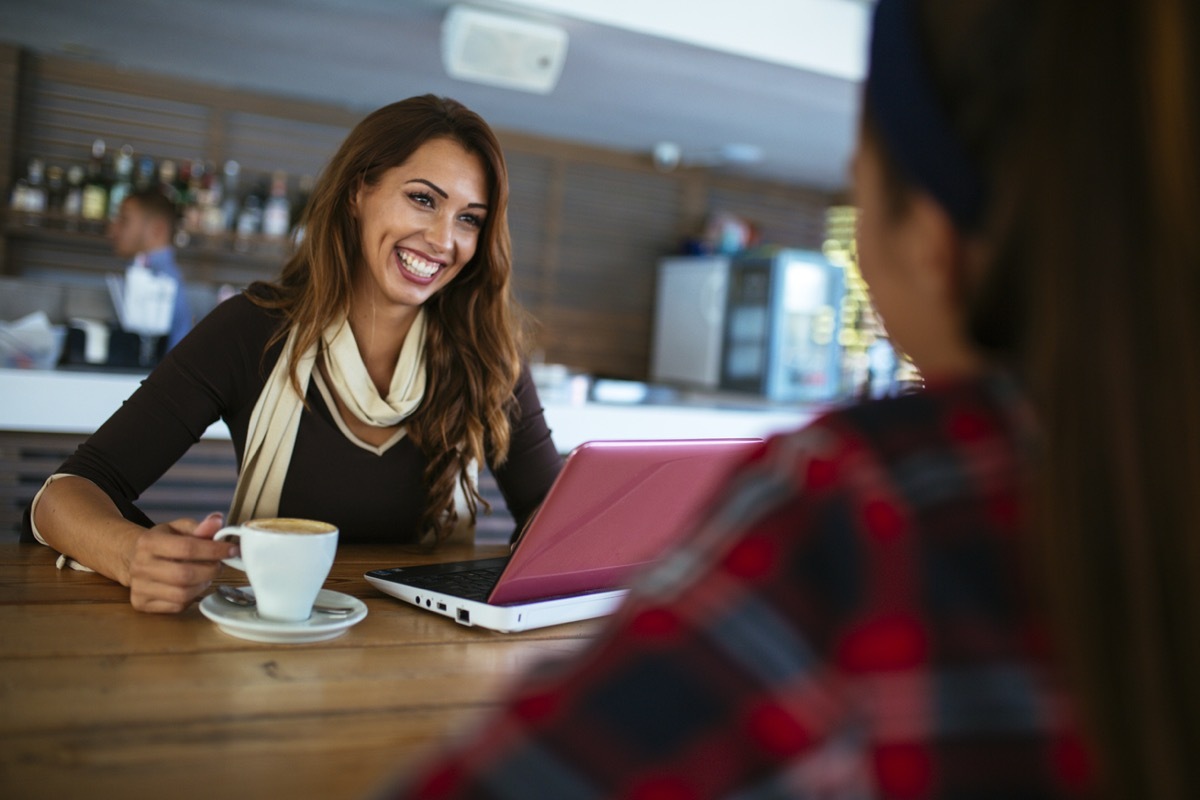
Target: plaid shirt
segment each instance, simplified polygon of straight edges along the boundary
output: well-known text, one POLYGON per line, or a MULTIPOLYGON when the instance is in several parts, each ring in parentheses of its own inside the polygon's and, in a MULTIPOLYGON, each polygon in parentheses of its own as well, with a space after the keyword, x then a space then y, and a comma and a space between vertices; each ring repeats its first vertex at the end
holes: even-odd
POLYGON ((1010 383, 995 375, 828 413, 801 431, 772 438, 737 472, 689 546, 645 574, 628 601, 585 654, 531 674, 498 714, 439 762, 428 766, 395 796, 663 800, 699 798, 1021 798, 1075 796, 1087 787, 1089 770, 1060 695, 1053 688, 1048 661, 1022 585, 1022 513, 1018 488, 1031 451, 1026 408, 1010 383))

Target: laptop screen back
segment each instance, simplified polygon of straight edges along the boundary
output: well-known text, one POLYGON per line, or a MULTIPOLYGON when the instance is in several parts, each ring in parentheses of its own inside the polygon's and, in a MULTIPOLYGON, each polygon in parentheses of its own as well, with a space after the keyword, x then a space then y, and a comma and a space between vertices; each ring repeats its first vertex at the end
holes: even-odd
POLYGON ((575 449, 524 535, 488 602, 504 604, 623 587, 632 572, 653 561, 687 534, 696 515, 700 513, 732 468, 760 443, 758 439, 708 439, 700 440, 602 441, 586 442, 575 449))

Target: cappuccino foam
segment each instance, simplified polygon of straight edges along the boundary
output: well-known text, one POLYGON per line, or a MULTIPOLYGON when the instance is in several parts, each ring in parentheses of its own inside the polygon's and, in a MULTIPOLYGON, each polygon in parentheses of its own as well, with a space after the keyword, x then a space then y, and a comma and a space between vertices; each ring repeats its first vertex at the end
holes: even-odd
POLYGON ((271 518, 255 520, 244 523, 245 527, 268 532, 295 534, 325 534, 334 532, 338 529, 329 523, 313 520, 290 518, 271 518))

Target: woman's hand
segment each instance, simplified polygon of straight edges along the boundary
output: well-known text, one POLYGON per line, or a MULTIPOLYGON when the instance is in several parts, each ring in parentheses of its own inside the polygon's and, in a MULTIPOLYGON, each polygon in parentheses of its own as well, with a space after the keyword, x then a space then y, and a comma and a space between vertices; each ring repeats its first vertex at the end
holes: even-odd
POLYGON ((223 516, 214 512, 198 523, 190 519, 181 519, 149 528, 134 538, 126 554, 130 602, 136 610, 157 613, 177 613, 185 609, 208 588, 221 569, 221 560, 237 553, 237 546, 226 541, 212 541, 212 537, 222 528, 223 516))

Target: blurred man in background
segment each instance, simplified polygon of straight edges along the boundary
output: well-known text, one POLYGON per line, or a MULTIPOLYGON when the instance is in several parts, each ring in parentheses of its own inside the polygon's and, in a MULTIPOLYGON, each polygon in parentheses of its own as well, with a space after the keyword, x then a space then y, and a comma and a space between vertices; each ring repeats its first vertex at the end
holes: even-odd
POLYGON ((192 326, 192 317, 181 275, 175 259, 173 240, 177 218, 177 210, 169 198, 154 188, 130 194, 123 200, 118 214, 111 224, 108 234, 117 256, 139 262, 154 274, 171 278, 177 283, 170 329, 167 335, 166 347, 167 351, 180 341, 192 326))

